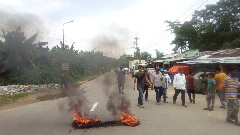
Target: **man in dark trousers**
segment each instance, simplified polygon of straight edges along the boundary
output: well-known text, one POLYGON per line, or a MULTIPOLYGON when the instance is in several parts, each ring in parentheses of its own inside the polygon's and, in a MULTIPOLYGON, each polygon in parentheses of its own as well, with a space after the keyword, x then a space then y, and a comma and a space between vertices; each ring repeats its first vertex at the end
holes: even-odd
POLYGON ((149 83, 148 80, 149 81, 151 82, 151 77, 152 79, 151 74, 152 73, 148 72, 147 67, 142 68, 144 69, 145 76, 147 77, 148 81, 147 80, 145 79, 144 89, 145 97, 145 101, 149 101, 148 98, 148 91, 149 87, 151 87, 149 83))
POLYGON ((60 86, 61 89, 63 89, 63 84, 65 87, 65 89, 68 89, 67 81, 67 77, 63 72, 60 77, 61 81, 60 86))
POLYGON ((190 102, 191 103, 195 103, 195 91, 194 80, 195 82, 194 76, 194 72, 190 71, 189 74, 186 79, 187 89, 188 94, 190 102), (192 93, 193 98, 192 100, 191 95, 192 93))
POLYGON ((134 85, 134 91, 135 89, 135 83, 137 83, 137 89, 139 92, 138 102, 138 106, 140 106, 140 108, 144 108, 143 103, 143 93, 144 89, 145 79, 149 82, 150 85, 152 85, 149 80, 148 80, 146 75, 143 70, 143 66, 139 65, 141 66, 138 66, 138 70, 140 71, 135 74, 134 85))
POLYGON ((118 86, 119 90, 119 94, 124 94, 123 90, 124 90, 125 75, 125 72, 123 68, 124 67, 120 67, 120 69, 117 73, 118 86))
POLYGON ((185 97, 186 83, 186 79, 184 74, 183 73, 183 69, 181 68, 179 68, 179 73, 174 76, 173 84, 175 92, 174 96, 173 97, 173 103, 176 104, 177 97, 179 94, 180 92, 181 94, 182 106, 187 107, 185 104, 185 97))
POLYGON ((208 73, 207 75, 205 68, 203 71, 203 74, 202 74, 197 77, 201 80, 202 84, 202 94, 207 94, 207 85, 208 81, 207 83, 208 77, 208 73))

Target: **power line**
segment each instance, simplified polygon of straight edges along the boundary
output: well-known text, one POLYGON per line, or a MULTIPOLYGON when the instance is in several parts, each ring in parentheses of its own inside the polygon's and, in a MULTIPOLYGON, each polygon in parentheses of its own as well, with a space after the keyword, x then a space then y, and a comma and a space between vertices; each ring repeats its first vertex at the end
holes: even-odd
MULTIPOLYGON (((156 45, 157 45, 158 41, 162 38, 160 37, 157 42, 154 43, 154 44, 144 50, 147 50, 152 47, 156 45)), ((193 11, 195 11, 202 7, 204 3, 205 5, 205 3, 209 1, 207 0, 201 4, 198 8, 193 11)), ((197 2, 195 2, 188 11, 187 10, 184 14, 190 10, 194 5, 196 5, 197 2)), ((164 33, 165 31, 166 33, 165 29, 164 31, 160 33, 157 37, 158 37, 164 33)), ((168 39, 166 38, 170 37, 171 34, 168 35, 170 36, 166 36, 168 37, 163 39, 163 40, 168 39)), ((186 17, 184 21, 186 21, 187 18, 186 17)), ((153 43, 155 39, 158 39, 156 38, 152 41, 153 43)), ((182 14, 179 18, 178 16, 178 19, 182 16, 182 14)), ((150 44, 146 45, 147 46, 150 44)), ((151 42, 151 44, 152 44, 152 43, 151 42)))
MULTIPOLYGON (((148 42, 146 46, 148 46, 148 45, 153 43, 150 42, 154 42, 155 39, 159 38, 159 36, 160 36, 166 32, 166 30, 164 30, 159 34, 154 38, 154 39, 149 42, 148 42)), ((196 0, 196 2, 186 11, 181 15, 178 17, 177 22, 179 18, 185 14, 193 7, 197 4, 195 3, 198 3, 198 0, 196 0)))
POLYGON ((180 15, 177 20, 177 21, 190 10, 198 3, 198 0, 196 0, 196 1, 188 10, 183 13, 185 14, 180 15))

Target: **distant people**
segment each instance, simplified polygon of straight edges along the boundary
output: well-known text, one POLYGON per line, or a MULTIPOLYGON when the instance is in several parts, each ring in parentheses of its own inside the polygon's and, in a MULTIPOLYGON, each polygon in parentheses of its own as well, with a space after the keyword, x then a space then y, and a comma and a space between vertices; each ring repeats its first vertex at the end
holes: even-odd
POLYGON ((174 79, 175 74, 171 73, 169 73, 169 77, 170 77, 172 84, 174 79))
POLYGON ((150 81, 151 83, 152 77, 150 72, 148 72, 147 67, 142 68, 144 69, 145 77, 146 75, 147 79, 145 79, 144 88, 144 92, 142 93, 145 93, 145 101, 149 101, 148 98, 148 91, 149 87, 153 87, 150 85, 152 84, 148 82, 150 81))
POLYGON ((139 65, 141 66, 138 66, 138 70, 139 70, 136 74, 135 72, 134 87, 134 91, 135 89, 135 84, 137 81, 137 89, 139 92, 138 102, 138 106, 140 106, 140 108, 144 108, 143 101, 143 93, 145 81, 145 73, 143 71, 143 66, 139 65))
POLYGON ((215 74, 216 86, 216 92, 218 95, 222 106, 219 107, 222 108, 226 108, 225 103, 226 102, 221 99, 223 99, 222 94, 223 85, 222 85, 224 80, 227 76, 225 73, 221 72, 221 68, 219 67, 218 66, 215 70, 216 76, 215 74))
POLYGON ((230 73, 225 79, 223 82, 223 91, 222 89, 223 96, 222 100, 225 101, 225 97, 228 100, 227 105, 227 116, 226 121, 228 122, 232 122, 232 120, 235 120, 235 124, 239 126, 240 126, 240 122, 238 120, 239 106, 239 102, 237 98, 237 91, 239 88, 239 82, 236 76, 238 71, 236 67, 231 67, 230 69, 230 73))
POLYGON ((118 84, 119 94, 124 94, 124 90, 123 92, 124 89, 125 77, 125 72, 123 68, 124 67, 120 67, 120 69, 117 73, 117 78, 118 84))
POLYGON ((194 72, 190 71, 189 74, 186 79, 187 89, 188 94, 190 102, 191 103, 195 103, 195 88, 194 83, 195 81, 194 76, 194 72), (192 94, 193 100, 191 97, 192 94))
POLYGON ((207 108, 204 108, 204 110, 214 111, 212 110, 214 110, 215 96, 216 81, 214 79, 214 73, 209 73, 208 76, 208 89, 207 89, 208 91, 206 99, 207 103, 207 108))
POLYGON ((201 80, 202 84, 202 94, 207 94, 207 85, 208 81, 207 83, 208 77, 208 73, 207 75, 205 68, 203 71, 203 74, 202 74, 197 77, 201 80))
POLYGON ((115 72, 115 74, 116 76, 119 70, 118 68, 114 70, 115 72))
POLYGON ((68 89, 67 80, 66 75, 62 73, 60 77, 61 78, 60 82, 61 81, 60 87, 62 90, 63 86, 63 84, 65 88, 68 89))
POLYGON ((156 104, 159 105, 160 105, 160 93, 162 90, 162 84, 163 78, 162 73, 161 73, 159 68, 157 66, 156 69, 156 73, 153 73, 152 81, 153 83, 156 94, 156 104))
POLYGON ((160 70, 162 74, 163 78, 162 83, 162 88, 160 92, 160 102, 161 100, 162 95, 163 97, 163 103, 167 103, 166 99, 166 95, 168 86, 168 81, 167 74, 164 70, 160 70))
POLYGON ((182 105, 183 107, 187 107, 185 104, 185 97, 186 83, 186 79, 184 74, 183 73, 183 68, 179 68, 179 73, 174 76, 173 84, 175 92, 175 93, 173 97, 173 103, 176 104, 177 97, 179 94, 180 92, 181 94, 182 105))

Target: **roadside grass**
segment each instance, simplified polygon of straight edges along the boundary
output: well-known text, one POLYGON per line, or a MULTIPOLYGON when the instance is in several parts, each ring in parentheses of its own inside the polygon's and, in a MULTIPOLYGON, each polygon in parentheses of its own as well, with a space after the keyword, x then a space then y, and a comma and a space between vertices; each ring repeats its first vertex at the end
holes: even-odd
POLYGON ((0 107, 6 105, 17 101, 18 100, 31 94, 32 93, 26 92, 25 93, 21 93, 10 95, 1 95, 0 98, 0 107))
POLYGON ((8 104, 10 104, 17 101, 18 100, 30 95, 32 95, 46 91, 46 89, 42 89, 32 92, 24 92, 16 93, 12 95, 1 95, 0 98, 0 107, 4 106, 8 104))
MULTIPOLYGON (((40 93, 51 90, 51 88, 47 89, 41 89, 31 92, 24 92, 16 93, 12 95, 0 95, 0 107, 4 106, 8 104, 10 104, 30 95, 34 95, 40 93)), ((43 95, 40 97, 37 98, 42 101, 46 100, 50 100, 63 97, 66 96, 62 93, 58 93, 54 94, 51 94, 43 95)), ((76 79, 78 81, 90 80, 94 79, 97 75, 87 75, 85 76, 81 76, 76 79)))

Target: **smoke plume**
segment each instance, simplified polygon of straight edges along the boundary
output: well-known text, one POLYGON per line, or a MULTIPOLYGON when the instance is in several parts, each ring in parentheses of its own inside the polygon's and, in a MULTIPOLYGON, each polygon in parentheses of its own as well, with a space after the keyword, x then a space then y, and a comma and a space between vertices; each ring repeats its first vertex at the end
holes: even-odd
POLYGON ((132 44, 132 40, 129 34, 130 33, 128 29, 126 28, 124 28, 115 24, 112 24, 112 25, 105 29, 104 32, 100 33, 93 39, 92 44, 93 48, 96 48, 97 51, 99 51, 103 52, 105 56, 113 57, 114 58, 118 58, 128 50, 132 44))
POLYGON ((2 10, 0 10, 0 28, 6 31, 14 31, 19 27, 21 27, 21 30, 26 34, 24 35, 28 38, 34 34, 38 32, 38 36, 37 39, 38 41, 40 37, 43 38, 48 32, 44 25, 43 21, 42 20, 38 15, 30 13, 18 13, 14 11, 2 10))
POLYGON ((123 104, 125 103, 127 105, 128 109, 131 107, 131 103, 127 96, 125 95, 127 94, 119 94, 118 92, 117 83, 113 81, 117 80, 113 78, 116 77, 111 75, 113 74, 106 74, 105 73, 103 82, 105 87, 102 89, 105 91, 105 95, 106 95, 108 100, 107 103, 106 107, 108 111, 112 113, 112 115, 115 119, 119 119, 120 115, 123 111, 123 104))

